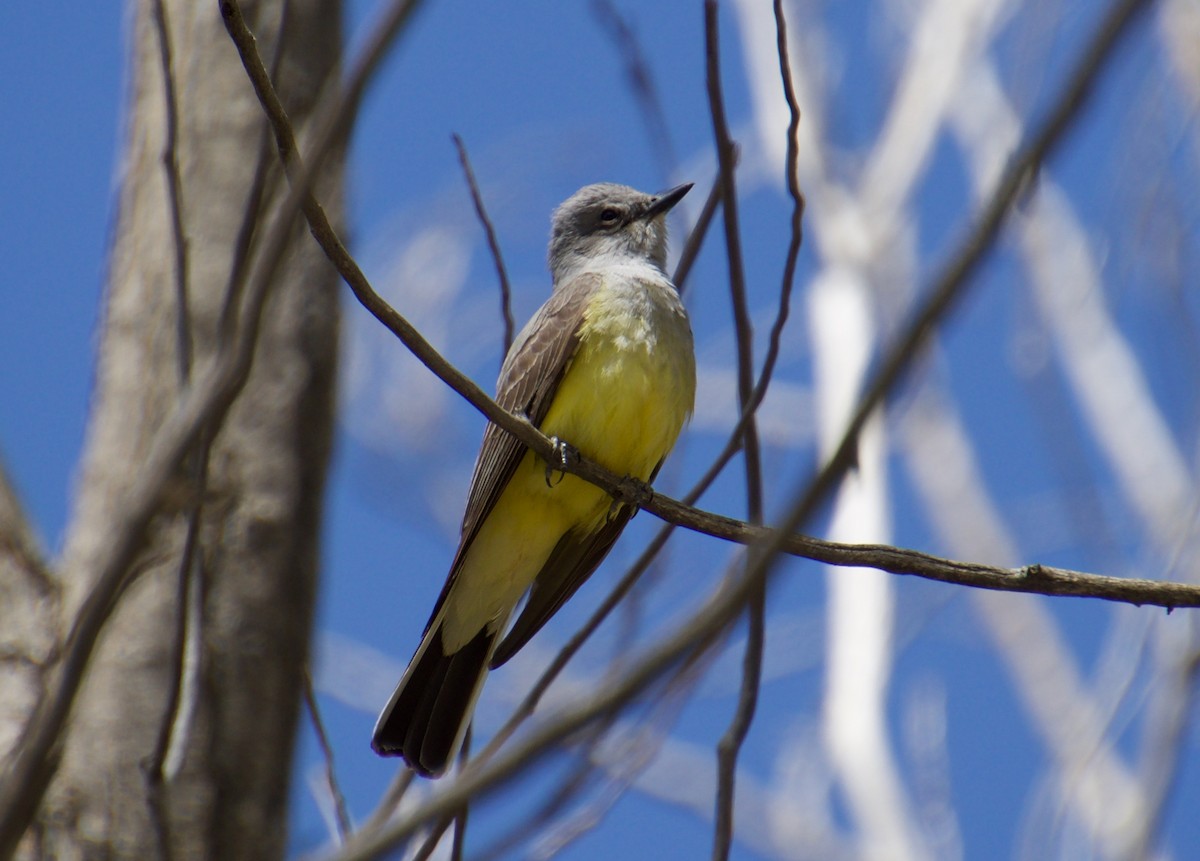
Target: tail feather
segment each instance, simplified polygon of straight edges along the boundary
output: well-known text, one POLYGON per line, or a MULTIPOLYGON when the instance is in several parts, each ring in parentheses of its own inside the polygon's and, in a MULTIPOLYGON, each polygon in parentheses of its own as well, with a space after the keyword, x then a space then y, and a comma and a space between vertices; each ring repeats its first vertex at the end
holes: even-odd
POLYGON ((425 777, 434 777, 443 773, 457 753, 487 672, 487 665, 499 632, 484 628, 468 643, 451 655, 443 651, 440 625, 434 625, 429 631, 376 724, 371 746, 379 755, 402 756, 409 766, 425 777))

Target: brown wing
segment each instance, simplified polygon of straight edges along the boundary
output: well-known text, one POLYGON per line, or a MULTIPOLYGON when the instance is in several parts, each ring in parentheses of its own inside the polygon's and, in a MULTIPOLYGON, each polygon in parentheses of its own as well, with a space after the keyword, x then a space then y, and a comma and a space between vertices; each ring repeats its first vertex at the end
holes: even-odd
MULTIPOLYGON (((541 425, 578 344, 578 332, 584 309, 600 282, 600 275, 584 274, 556 290, 519 333, 507 355, 498 380, 496 400, 506 410, 525 414, 536 427, 541 425)), ((496 425, 489 422, 485 432, 471 482, 462 528, 461 542, 446 582, 430 617, 432 624, 456 578, 462 560, 481 524, 493 508, 525 453, 525 445, 496 425)))
MULTIPOLYGON (((583 312, 600 281, 600 275, 584 274, 556 291, 539 310, 517 337, 504 362, 498 382, 496 401, 508 411, 525 414, 535 426, 539 426, 547 413, 571 359, 578 347, 578 332, 583 312)), ((526 451, 525 446, 503 429, 490 423, 486 429, 471 483, 463 524, 463 536, 465 545, 495 504, 526 451)))
POLYGON ((528 600, 519 617, 493 654, 489 668, 494 669, 507 661, 532 638, 585 581, 605 557, 635 512, 632 507, 621 506, 599 531, 583 534, 571 531, 560 539, 531 588, 528 600))
MULTIPOLYGON (((493 654, 489 668, 494 669, 506 662, 530 640, 590 576, 607 555, 636 510, 630 506, 620 506, 598 531, 587 533, 569 532, 559 541, 536 578, 523 611, 493 654)), ((656 477, 662 461, 651 472, 650 483, 656 477)))

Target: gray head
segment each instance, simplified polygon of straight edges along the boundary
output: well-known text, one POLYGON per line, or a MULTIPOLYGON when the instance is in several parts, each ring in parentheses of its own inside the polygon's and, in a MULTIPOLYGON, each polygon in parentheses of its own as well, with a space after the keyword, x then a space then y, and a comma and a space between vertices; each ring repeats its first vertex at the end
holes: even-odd
POLYGON ((600 183, 583 187, 558 207, 553 215, 548 260, 555 284, 561 284, 573 273, 607 261, 633 260, 651 262, 661 270, 665 268, 667 249, 667 229, 664 216, 693 187, 690 182, 652 196, 626 186, 609 183, 600 183))

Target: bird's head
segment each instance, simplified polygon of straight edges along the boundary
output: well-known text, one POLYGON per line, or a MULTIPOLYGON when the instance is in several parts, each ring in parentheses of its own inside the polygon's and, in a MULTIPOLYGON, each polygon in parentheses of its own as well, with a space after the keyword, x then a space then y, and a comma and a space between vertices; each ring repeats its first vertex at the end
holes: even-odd
POLYGON ((667 250, 667 229, 664 216, 692 187, 691 182, 657 194, 647 194, 626 186, 609 183, 599 183, 583 187, 558 207, 553 216, 548 262, 556 284, 564 283, 572 274, 609 263, 633 260, 651 262, 661 270, 665 269, 667 250))

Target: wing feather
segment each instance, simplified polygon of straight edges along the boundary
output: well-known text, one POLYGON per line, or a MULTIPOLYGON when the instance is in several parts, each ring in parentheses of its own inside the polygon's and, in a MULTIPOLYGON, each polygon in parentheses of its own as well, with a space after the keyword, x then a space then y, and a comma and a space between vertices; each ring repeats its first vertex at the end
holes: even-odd
MULTIPOLYGON (((522 413, 537 427, 543 421, 579 343, 578 333, 585 308, 602 280, 598 274, 586 273, 557 289, 519 333, 507 355, 498 380, 496 402, 510 412, 522 413)), ((474 469, 462 526, 460 544, 446 581, 426 628, 432 625, 457 577, 462 561, 480 526, 492 510, 525 454, 525 445, 495 424, 488 423, 474 469)))

